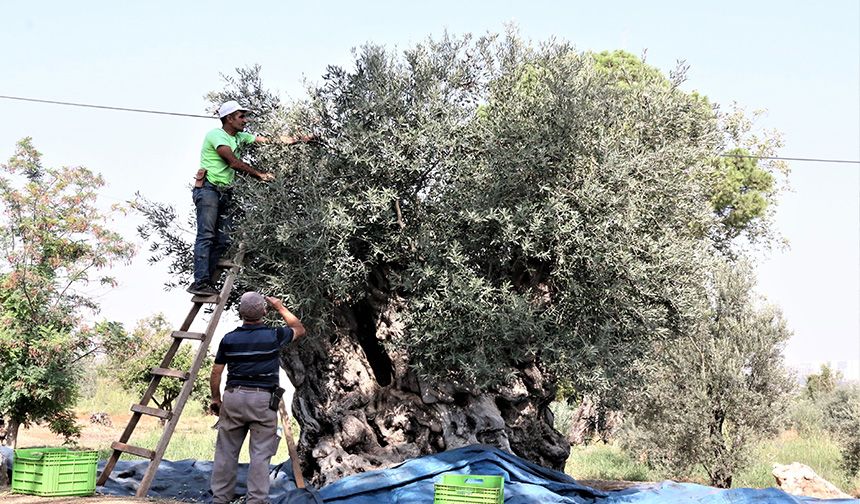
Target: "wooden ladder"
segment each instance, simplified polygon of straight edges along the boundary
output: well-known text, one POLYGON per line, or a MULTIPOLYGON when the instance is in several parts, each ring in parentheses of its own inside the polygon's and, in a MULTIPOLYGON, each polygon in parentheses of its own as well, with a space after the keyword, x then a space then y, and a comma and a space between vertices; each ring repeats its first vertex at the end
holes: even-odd
POLYGON ((228 273, 219 294, 211 296, 192 296, 192 307, 179 330, 172 333, 173 342, 164 357, 160 366, 151 370, 151 381, 140 402, 131 406, 132 415, 120 439, 111 445, 113 452, 103 469, 97 482, 99 486, 104 485, 109 477, 122 453, 128 453, 151 460, 136 492, 136 497, 145 497, 149 489, 178 422, 184 407, 191 394, 195 381, 205 359, 214 333, 229 297, 244 256, 244 248, 240 246, 239 250, 233 261, 225 260, 219 261, 216 274, 226 270, 228 273), (154 416, 167 422, 155 450, 148 449, 127 444, 142 415, 154 416), (163 377, 182 380, 184 383, 172 411, 147 406, 155 393, 160 382, 163 377), (193 361, 191 369, 187 371, 173 369, 169 367, 183 340, 196 340, 201 342, 193 361), (214 304, 215 308, 204 333, 188 332, 191 325, 204 304, 214 304))

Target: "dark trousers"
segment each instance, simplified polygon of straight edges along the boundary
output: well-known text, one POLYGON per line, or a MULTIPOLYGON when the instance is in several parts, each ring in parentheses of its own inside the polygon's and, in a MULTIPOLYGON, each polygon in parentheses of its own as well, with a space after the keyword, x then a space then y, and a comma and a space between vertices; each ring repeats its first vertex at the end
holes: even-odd
POLYGON ((232 227, 231 203, 232 195, 230 190, 221 189, 205 180, 203 187, 193 189, 193 199, 196 209, 197 234, 194 246, 194 281, 197 283, 211 280, 218 261, 229 246, 232 227))

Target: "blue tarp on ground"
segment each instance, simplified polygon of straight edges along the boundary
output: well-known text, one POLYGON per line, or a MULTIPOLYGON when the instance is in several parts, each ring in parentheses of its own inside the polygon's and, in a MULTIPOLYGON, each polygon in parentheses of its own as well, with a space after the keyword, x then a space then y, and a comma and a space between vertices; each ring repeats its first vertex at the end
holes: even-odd
MULTIPOLYGON (((525 504, 529 503, 556 504, 592 503, 599 504, 634 503, 641 504, 664 503, 701 503, 705 504, 754 503, 792 504, 822 502, 817 499, 792 496, 778 489, 742 489, 720 490, 704 486, 669 482, 617 492, 603 492, 580 485, 568 475, 533 464, 508 453, 486 446, 472 446, 407 461, 391 469, 366 473, 345 478, 321 489, 320 493, 325 503, 350 504, 371 504, 382 503, 405 504, 432 503, 433 484, 444 473, 455 473, 489 475, 497 474, 505 477, 504 490, 505 504, 525 504)), ((833 503, 860 503, 857 499, 823 501, 833 503)))
POLYGON ((581 485, 568 475, 539 466, 492 447, 484 446, 471 446, 410 460, 390 469, 369 472, 342 479, 320 489, 320 494, 326 503, 349 504, 375 504, 383 502, 401 504, 426 504, 432 501, 434 490, 433 484, 441 479, 443 473, 491 475, 501 475, 505 476, 504 491, 506 504, 542 503, 551 504, 579 504, 599 502, 608 494, 581 485))
MULTIPOLYGON (((707 504, 810 504, 819 502, 860 504, 859 499, 824 500, 789 495, 777 489, 739 489, 722 490, 699 485, 668 482, 655 485, 645 485, 615 492, 603 492, 580 485, 568 475, 533 464, 508 453, 486 446, 472 446, 410 460, 389 469, 369 472, 342 479, 319 490, 323 502, 335 504, 430 504, 433 500, 433 485, 445 473, 504 475, 505 504, 571 504, 575 503, 614 504, 694 503, 707 504)), ((150 496, 205 502, 211 501, 208 491, 211 462, 187 460, 175 462, 163 461, 150 491, 150 496)), ((117 466, 107 484, 97 489, 98 493, 127 496, 134 494, 147 466, 147 461, 133 462, 121 461, 117 466)), ((271 499, 275 503, 287 504, 295 489, 289 462, 272 467, 271 499)), ((237 491, 243 494, 247 465, 240 464, 237 491)))

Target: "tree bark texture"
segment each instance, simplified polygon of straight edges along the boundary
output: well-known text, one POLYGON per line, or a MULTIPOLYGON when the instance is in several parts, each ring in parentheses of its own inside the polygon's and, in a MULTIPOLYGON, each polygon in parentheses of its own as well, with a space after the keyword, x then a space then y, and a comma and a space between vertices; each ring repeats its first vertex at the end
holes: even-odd
POLYGON ((0 418, 0 445, 16 448, 17 439, 20 423, 14 420, 0 418))
POLYGON ((591 396, 585 396, 574 411, 568 432, 567 439, 572 445, 586 445, 597 436, 605 444, 614 438, 622 423, 622 413, 617 411, 609 411, 604 408, 591 396))
POLYGON ((564 436, 553 430, 553 416, 549 408, 555 391, 533 362, 517 368, 514 380, 505 389, 477 391, 449 383, 428 383, 418 378, 408 365, 411 357, 402 349, 387 350, 387 344, 404 328, 397 315, 397 301, 390 302, 384 294, 376 290, 364 300, 337 308, 334 333, 327 337, 308 336, 299 346, 289 347, 282 355, 282 364, 296 389, 292 404, 293 414, 301 426, 299 451, 304 474, 314 484, 323 485, 349 475, 394 465, 406 459, 474 444, 491 445, 544 466, 562 470, 569 454, 569 445, 564 436))

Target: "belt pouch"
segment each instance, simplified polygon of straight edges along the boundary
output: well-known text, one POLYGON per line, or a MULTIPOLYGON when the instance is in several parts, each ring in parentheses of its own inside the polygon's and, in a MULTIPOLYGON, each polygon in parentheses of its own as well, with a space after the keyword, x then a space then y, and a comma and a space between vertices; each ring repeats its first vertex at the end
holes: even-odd
POLYGON ((201 188, 203 187, 207 172, 206 169, 200 168, 197 172, 195 176, 195 180, 194 187, 197 188, 201 188))

